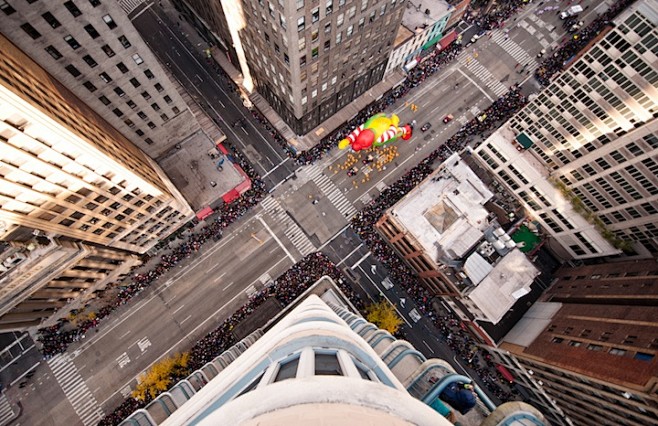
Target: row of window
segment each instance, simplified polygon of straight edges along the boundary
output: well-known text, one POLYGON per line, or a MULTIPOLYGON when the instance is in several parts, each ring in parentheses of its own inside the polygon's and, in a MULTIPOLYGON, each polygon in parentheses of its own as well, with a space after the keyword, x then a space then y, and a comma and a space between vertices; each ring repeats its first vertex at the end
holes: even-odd
MULTIPOLYGON (((629 352, 625 349, 615 347, 611 347, 595 344, 588 344, 585 347, 585 342, 574 340, 569 340, 568 345, 572 347, 579 347, 584 346, 586 349, 591 351, 600 352, 606 352, 611 355, 620 356, 624 356, 628 353, 633 353, 633 358, 642 361, 651 362, 655 354, 643 352, 629 352)), ((565 342, 565 339, 559 337, 554 337, 550 342, 558 344, 565 342)))
MULTIPOLYGON (((65 8, 70 12, 73 17, 79 17, 82 13, 73 1, 66 1, 64 4, 65 8)), ((0 10, 7 15, 11 15, 17 11, 5 0, 0 0, 0 10)), ((96 7, 101 4, 101 0, 88 0, 92 7, 96 7)), ((37 0, 26 0, 29 5, 33 3, 37 0)), ((55 28, 60 25, 58 25, 52 27, 55 28)), ((44 18, 50 23, 48 19, 44 18)))
MULTIPOLYGON (((81 46, 75 38, 69 34, 63 37, 64 41, 74 50, 76 50, 81 47, 81 46)), ((50 45, 45 48, 46 52, 50 54, 53 59, 58 60, 62 58, 63 56, 59 50, 52 45, 50 45)), ((101 50, 108 56, 106 57, 112 57, 116 54, 112 48, 108 44, 104 44, 106 45, 101 46, 101 50)), ((124 48, 128 49, 132 45, 124 35, 118 36, 118 40, 124 48)), ((138 54, 133 54, 133 59, 137 65, 139 65, 144 62, 138 54)))

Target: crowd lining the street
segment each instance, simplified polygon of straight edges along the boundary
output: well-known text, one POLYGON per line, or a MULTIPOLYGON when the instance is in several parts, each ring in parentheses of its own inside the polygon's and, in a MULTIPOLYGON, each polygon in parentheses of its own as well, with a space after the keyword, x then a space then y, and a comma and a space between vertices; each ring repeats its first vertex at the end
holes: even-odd
MULTIPOLYGON (((196 343, 191 349, 188 365, 190 371, 195 371, 214 359, 236 343, 236 339, 232 332, 237 325, 241 323, 268 299, 275 298, 282 308, 286 307, 323 276, 329 276, 334 280, 341 290, 355 305, 359 310, 363 310, 364 306, 361 300, 346 282, 337 266, 323 254, 318 252, 309 255, 294 265, 266 287, 250 296, 248 301, 218 327, 196 343)), ((137 409, 145 406, 151 400, 139 401, 132 398, 128 398, 110 414, 103 418, 99 425, 104 426, 117 425, 137 409)), ((184 377, 176 377, 172 382, 182 379, 184 377)))
MULTIPOLYGON (((222 204, 215 218, 207 223, 198 231, 193 230, 194 223, 190 223, 191 226, 175 234, 167 241, 167 245, 173 246, 169 253, 161 255, 159 261, 150 270, 132 275, 130 278, 115 284, 113 288, 105 291, 113 291, 111 300, 94 310, 88 310, 91 314, 78 319, 73 323, 66 318, 61 318, 59 322, 52 326, 40 329, 37 339, 40 345, 40 350, 46 359, 65 351, 70 344, 84 338, 88 331, 97 327, 104 318, 139 294, 159 278, 181 262, 200 250, 204 244, 220 234, 227 227, 241 217, 252 207, 260 202, 266 193, 265 186, 244 156, 232 145, 228 145, 231 152, 231 159, 239 165, 252 180, 252 187, 233 202, 222 204)), ((148 262, 148 258, 144 258, 144 263, 148 262)))
MULTIPOLYGON (((486 120, 474 119, 465 125, 442 146, 433 152, 355 216, 352 225, 360 237, 390 272, 394 281, 401 284, 415 300, 420 310, 442 329, 448 342, 467 363, 480 356, 472 350, 478 346, 466 332, 457 327, 445 328, 446 318, 438 316, 431 306, 431 296, 411 271, 373 229, 373 225, 386 209, 395 203, 430 174, 434 163, 441 162, 453 152, 459 151, 476 136, 484 137, 528 102, 515 85, 485 111, 486 120)), ((162 255, 159 262, 149 271, 133 275, 128 283, 120 283, 115 301, 98 309, 94 317, 78 322, 75 327, 67 326, 66 319, 53 326, 39 330, 39 340, 44 357, 49 357, 65 351, 69 344, 80 339, 112 312, 140 293, 173 267, 200 250, 203 244, 234 222, 265 196, 265 189, 252 167, 237 150, 231 147, 235 159, 252 179, 253 187, 233 203, 222 205, 217 217, 198 232, 190 229, 177 235, 185 241, 176 246, 170 254, 162 255)), ((274 297, 283 305, 287 305, 319 278, 327 274, 339 282, 340 272, 323 254, 316 253, 308 256, 277 279, 272 285, 253 295, 248 302, 192 348, 190 365, 192 369, 199 368, 235 343, 231 331, 236 324, 241 321, 269 298, 274 297)), ((271 135, 298 164, 310 164, 335 147, 339 141, 371 115, 387 108, 454 59, 462 50, 460 43, 454 43, 443 50, 432 54, 412 71, 401 85, 393 89, 380 100, 371 104, 339 130, 306 152, 296 153, 276 130, 260 113, 253 111, 253 116, 264 125, 271 135)), ((544 61, 536 72, 536 78, 546 86, 551 77, 561 70, 567 60, 572 57, 602 30, 616 14, 633 1, 621 0, 614 4, 610 9, 544 61)), ((502 27, 505 20, 518 11, 524 2, 516 0, 503 3, 491 13, 477 18, 478 25, 485 30, 502 27)), ((117 424, 143 404, 131 397, 101 421, 101 425, 117 424)), ((477 371, 492 385, 490 389, 495 392, 500 388, 495 383, 503 378, 491 376, 491 370, 477 367, 477 371)), ((361 310, 363 304, 347 285, 341 284, 341 288, 361 310)), ((501 399, 508 399, 511 395, 501 394, 501 399)))

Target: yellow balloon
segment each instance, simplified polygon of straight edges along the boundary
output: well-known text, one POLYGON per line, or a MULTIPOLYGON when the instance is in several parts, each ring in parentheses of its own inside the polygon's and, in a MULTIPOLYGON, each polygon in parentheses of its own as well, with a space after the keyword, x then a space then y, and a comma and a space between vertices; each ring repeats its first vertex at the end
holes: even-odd
POLYGON ((350 145, 350 141, 347 139, 342 139, 339 143, 338 145, 339 149, 344 149, 348 146, 350 145))

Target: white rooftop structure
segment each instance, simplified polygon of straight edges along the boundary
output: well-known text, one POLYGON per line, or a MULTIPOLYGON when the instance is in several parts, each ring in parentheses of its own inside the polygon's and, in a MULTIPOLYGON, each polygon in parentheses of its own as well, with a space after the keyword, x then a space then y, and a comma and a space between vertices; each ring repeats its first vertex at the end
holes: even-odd
POLYGON ((426 253, 440 264, 443 256, 453 259, 461 258, 476 244, 483 238, 483 232, 488 226, 488 212, 483 205, 494 196, 483 181, 460 159, 459 155, 455 153, 445 161, 444 165, 396 204, 390 212, 420 244, 426 253))
POLYGON ((535 277, 539 275, 539 271, 519 249, 513 249, 492 266, 477 253, 472 254, 464 265, 469 277, 473 276, 479 284, 468 294, 468 298, 474 303, 482 314, 481 319, 495 324, 501 320, 517 300, 530 292, 530 287, 535 277), (485 262, 489 267, 484 266, 485 262))

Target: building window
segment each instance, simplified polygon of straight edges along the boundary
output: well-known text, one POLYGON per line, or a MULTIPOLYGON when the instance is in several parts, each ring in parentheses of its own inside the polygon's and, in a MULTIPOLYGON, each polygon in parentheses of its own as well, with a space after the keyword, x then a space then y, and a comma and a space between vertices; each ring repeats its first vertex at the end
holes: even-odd
POLYGON ((109 105, 111 102, 106 96, 102 95, 98 98, 104 105, 109 105))
POLYGON ((119 117, 123 116, 123 112, 120 109, 116 108, 114 110, 113 108, 113 113, 118 117, 119 117))
POLYGON ((117 27, 117 25, 110 15, 108 14, 102 17, 103 20, 111 30, 117 27))
POLYGON ((138 115, 142 120, 146 120, 147 118, 146 114, 144 112, 140 111, 139 110, 138 115))
POLYGON ((180 109, 178 107, 174 106, 173 108, 172 106, 172 111, 174 114, 178 114, 180 111, 180 109))
POLYGON ((303 16, 301 17, 299 17, 297 23, 298 28, 298 32, 303 31, 305 28, 305 17, 303 16))
POLYGON ((137 87, 141 86, 141 84, 136 78, 132 78, 131 77, 130 82, 133 86, 133 87, 137 88, 137 87))
POLYGON ((158 104, 157 103, 153 103, 152 105, 151 103, 151 107, 156 111, 160 111, 160 108, 158 104))
POLYGON ((115 87, 117 88, 114 88, 114 92, 120 97, 121 97, 125 96, 125 92, 119 87, 115 87))
POLYGON ((313 9, 311 13, 312 19, 312 23, 315 23, 319 21, 319 8, 317 7, 313 9))
POLYGON ((47 13, 42 14, 42 16, 47 23, 53 28, 57 28, 57 27, 61 26, 61 23, 49 12, 45 12, 47 13))
POLYGON ((101 4, 101 1, 99 0, 89 0, 89 3, 93 6, 91 7, 96 7, 101 4))
POLYGON ((123 74, 127 73, 129 70, 126 65, 122 62, 119 62, 116 66, 123 74))
POLYGON ((106 72, 102 72, 104 73, 99 74, 100 78, 106 83, 108 83, 112 81, 112 78, 106 72))
POLYGON ((148 122, 147 124, 151 130, 152 129, 153 129, 157 126, 152 122, 148 122))
POLYGON ((595 351, 601 351, 603 350, 603 346, 594 344, 589 344, 587 347, 588 350, 595 351))
POLYGON ((83 84, 83 86, 87 88, 90 92, 93 92, 97 90, 96 86, 92 83, 88 81, 85 81, 83 84))
POLYGON ((80 16, 82 13, 73 2, 74 1, 68 1, 64 3, 64 5, 73 16, 76 17, 80 16))
POLYGON ((119 42, 121 43, 124 48, 128 48, 131 47, 131 44, 127 38, 123 35, 122 35, 118 37, 119 42))
POLYGON ((142 135, 143 137, 144 133, 142 130, 138 129, 137 128, 136 133, 137 135, 141 137, 142 135))
POLYGON ((558 343, 558 344, 563 342, 564 340, 563 338, 557 337, 553 337, 551 341, 553 343, 558 343))
POLYGON ((152 97, 151 96, 147 91, 145 91, 141 93, 142 97, 146 100, 148 100, 152 97))
POLYGON ((300 58, 300 66, 305 66, 306 64, 306 55, 302 55, 300 58))
POLYGON ((163 121, 165 122, 169 120, 169 116, 168 118, 167 114, 163 114, 165 113, 161 114, 161 116, 160 116, 163 121))
POLYGON ((81 75, 81 72, 74 66, 70 64, 65 67, 65 68, 72 76, 77 77, 81 75))
POLYGON ((131 128, 133 128, 135 125, 133 121, 129 119, 125 119, 127 120, 124 120, 124 123, 131 128))
POLYGON ((296 10, 299 10, 304 7, 304 0, 296 0, 296 10))
POLYGON ((315 375, 342 375, 342 371, 340 365, 336 356, 336 354, 328 354, 316 353, 315 358, 315 375))
POLYGON ((314 47, 312 50, 312 59, 314 59, 318 57, 318 53, 319 49, 318 47, 314 47))
POLYGON ((50 45, 45 48, 46 52, 50 54, 55 60, 62 58, 62 56, 61 54, 54 46, 50 45))
POLYGON ((0 1, 0 10, 2 10, 6 15, 10 15, 16 12, 16 10, 10 5, 5 1, 1 0, 0 1))
POLYGON ((136 108, 136 104, 131 100, 129 100, 125 103, 132 109, 135 109, 136 108))
POLYGON ((165 91, 164 90, 163 86, 159 83, 156 83, 154 86, 154 87, 157 91, 161 93, 161 92, 165 91))
POLYGON ((100 35, 91 24, 87 24, 89 25, 84 26, 84 28, 92 39, 95 39, 99 37, 100 35))
POLYGON ((153 143, 152 139, 150 138, 146 138, 145 141, 148 145, 152 145, 153 143))
POLYGON ((299 354, 296 357, 290 360, 281 363, 273 382, 277 382, 296 377, 297 369, 299 362, 299 354))
POLYGON ((105 46, 104 44, 101 48, 108 57, 112 57, 116 54, 115 53, 107 44, 105 46))
POLYGON ((173 102, 171 98, 167 95, 166 94, 163 98, 167 104, 171 104, 173 102))
POLYGON ((136 64, 139 65, 143 63, 144 62, 140 55, 138 54, 133 54, 132 57, 136 64))
POLYGON ((326 13, 327 15, 332 13, 333 11, 333 0, 327 0, 326 3, 326 9, 325 7, 326 13))
POLYGON ((85 55, 84 57, 83 55, 83 60, 92 68, 96 67, 98 65, 96 61, 89 55, 85 55))
POLYGON ((626 354, 626 350, 618 348, 612 348, 609 350, 609 354, 619 356, 623 356, 626 354))
POLYGON ((653 360, 654 356, 654 355, 649 353, 637 352, 634 357, 634 359, 640 360, 643 361, 647 361, 649 362, 653 360))
POLYGON ((40 37, 41 37, 41 35, 33 26, 28 23, 25 23, 20 26, 32 39, 36 39, 40 37))
POLYGON ((145 76, 150 80, 151 80, 155 78, 153 73, 152 73, 150 69, 146 69, 144 72, 145 76))

